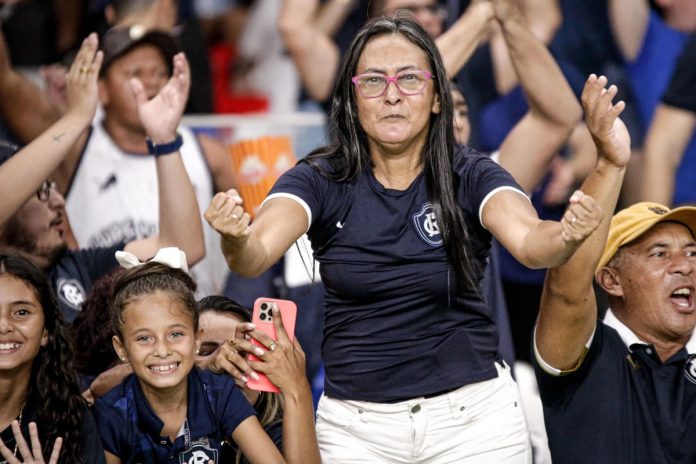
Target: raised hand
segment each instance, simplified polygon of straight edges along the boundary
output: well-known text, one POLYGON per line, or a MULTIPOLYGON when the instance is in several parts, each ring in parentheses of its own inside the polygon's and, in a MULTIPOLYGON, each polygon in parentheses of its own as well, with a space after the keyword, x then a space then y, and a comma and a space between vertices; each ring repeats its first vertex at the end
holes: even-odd
POLYGON ((522 16, 522 8, 519 0, 488 0, 493 6, 495 16, 498 21, 503 22, 513 16, 522 16))
POLYGON ((21 460, 15 454, 15 452, 10 450, 0 438, 0 453, 8 464, 57 464, 62 444, 62 438, 57 438, 55 442, 50 456, 49 461, 45 461, 43 455, 37 428, 34 422, 29 422, 29 430, 32 447, 30 449, 22 434, 18 421, 12 421, 12 429, 15 439, 21 460))
POLYGON ((591 135, 598 150, 598 156, 610 163, 619 167, 625 167, 628 163, 631 155, 630 142, 630 137, 625 125, 619 117, 626 105, 622 100, 614 105, 613 100, 619 90, 613 85, 606 89, 607 80, 605 76, 598 77, 592 73, 586 82, 581 99, 585 114, 586 123, 591 135))
POLYGON ((579 243, 584 241, 599 225, 603 217, 604 213, 601 207, 593 198, 579 190, 573 193, 569 201, 569 204, 560 222, 562 229, 562 239, 567 243, 579 243))
POLYGON ((176 138, 176 132, 187 101, 190 84, 190 71, 188 61, 183 53, 179 53, 173 57, 173 74, 166 84, 153 99, 148 100, 143 84, 138 78, 131 78, 130 85, 136 100, 139 117, 148 137, 156 144, 163 144, 171 142, 176 138))
POLYGON ((249 214, 245 212, 242 206, 243 200, 234 188, 226 192, 222 192, 218 193, 214 196, 204 214, 205 219, 211 226, 228 240, 235 240, 244 241, 248 238, 250 231, 249 227, 251 220, 249 214))
POLYGON ((91 123, 96 111, 98 100, 98 94, 97 85, 99 73, 103 59, 103 52, 98 51, 98 41, 96 33, 91 33, 83 42, 66 76, 66 115, 73 115, 86 124, 91 123))

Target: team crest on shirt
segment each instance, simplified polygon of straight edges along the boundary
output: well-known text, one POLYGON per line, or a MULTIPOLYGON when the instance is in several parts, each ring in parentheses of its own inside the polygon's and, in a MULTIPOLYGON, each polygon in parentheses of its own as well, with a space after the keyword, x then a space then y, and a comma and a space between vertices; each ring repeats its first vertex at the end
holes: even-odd
POLYGON ((435 215, 433 206, 429 203, 425 203, 419 212, 413 216, 414 225, 418 234, 423 241, 429 245, 435 247, 442 245, 443 241, 435 215))
POLYGON ((57 293, 60 300, 70 307, 76 310, 80 310, 82 304, 85 300, 87 295, 83 287, 79 281, 75 279, 69 279, 59 278, 57 284, 57 293))
POLYGON ((692 383, 696 384, 696 355, 691 355, 689 359, 686 363, 684 372, 687 379, 692 383))
POLYGON ((216 464, 218 464, 218 450, 210 448, 204 441, 197 441, 192 443, 190 448, 180 453, 179 458, 179 464, 208 464, 211 459, 216 464))

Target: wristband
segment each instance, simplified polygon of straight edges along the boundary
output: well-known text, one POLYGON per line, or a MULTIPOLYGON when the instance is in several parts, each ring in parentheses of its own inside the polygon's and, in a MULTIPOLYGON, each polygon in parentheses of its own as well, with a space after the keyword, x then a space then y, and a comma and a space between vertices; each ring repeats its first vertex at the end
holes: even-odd
POLYGON ((166 155, 177 152, 183 144, 183 140, 181 134, 177 131, 177 135, 174 141, 164 144, 155 144, 150 138, 146 138, 147 149, 149 154, 156 156, 166 155))

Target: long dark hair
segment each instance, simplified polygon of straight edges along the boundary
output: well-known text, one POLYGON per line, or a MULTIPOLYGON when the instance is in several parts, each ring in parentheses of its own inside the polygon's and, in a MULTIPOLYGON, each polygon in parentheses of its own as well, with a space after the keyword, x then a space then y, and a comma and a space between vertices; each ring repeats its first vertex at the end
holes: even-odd
POLYGON ((54 442, 59 437, 63 437, 63 444, 60 455, 60 462, 83 463, 81 427, 83 412, 87 409, 78 389, 77 377, 73 365, 73 349, 70 343, 65 325, 53 289, 44 274, 25 257, 13 251, 0 251, 0 275, 10 275, 24 282, 34 290, 41 305, 44 317, 44 328, 48 334, 48 343, 40 349, 32 365, 28 396, 35 398, 39 405, 38 416, 36 422, 42 444, 43 455, 47 457, 51 455, 54 442))
POLYGON ((387 34, 399 34, 424 51, 427 56, 433 76, 435 94, 440 97, 441 111, 430 116, 428 138, 423 148, 422 160, 428 198, 433 207, 447 253, 456 271, 458 283, 475 291, 475 262, 470 255, 468 232, 461 209, 458 205, 456 195, 459 180, 453 170, 455 140, 453 130, 453 106, 447 75, 441 57, 433 40, 409 14, 399 13, 394 17, 381 17, 371 20, 358 32, 345 57, 337 79, 329 122, 329 145, 316 150, 303 159, 323 175, 335 182, 353 182, 363 169, 372 166, 367 137, 359 122, 356 104, 356 93, 350 78, 356 73, 358 61, 367 43, 376 36, 387 34), (331 169, 326 171, 320 162, 323 158, 329 162, 331 169))
POLYGON ((123 268, 116 268, 93 283, 87 297, 82 305, 82 309, 73 322, 73 337, 75 348, 75 368, 79 374, 89 376, 96 376, 118 363, 118 359, 111 342, 112 337, 115 333, 111 323, 112 288, 117 275, 124 271, 123 268))

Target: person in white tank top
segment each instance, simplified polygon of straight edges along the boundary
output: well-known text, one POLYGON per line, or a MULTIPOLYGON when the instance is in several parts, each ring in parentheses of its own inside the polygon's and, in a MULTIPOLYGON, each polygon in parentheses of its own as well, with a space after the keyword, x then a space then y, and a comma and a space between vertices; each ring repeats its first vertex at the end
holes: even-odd
MULTIPOLYGON (((148 154, 146 141, 147 135, 138 115, 135 99, 128 82, 135 76, 142 82, 145 98, 150 99, 162 89, 172 73, 172 58, 179 50, 174 38, 163 32, 147 32, 143 26, 134 25, 129 27, 115 27, 106 33, 102 42, 104 61, 99 76, 99 99, 103 110, 101 119, 95 119, 91 129, 79 137, 52 177, 56 181, 57 191, 66 197, 66 208, 79 248, 110 245, 153 236, 162 225, 158 207, 159 191, 155 158, 148 154)), ((233 187, 231 160, 220 143, 209 137, 197 137, 187 128, 179 128, 183 141, 181 153, 188 176, 194 186, 200 211, 207 206, 215 190, 226 190, 233 187)), ((9 94, 2 107, 26 108, 30 104, 37 117, 20 119, 21 110, 8 115, 13 127, 19 127, 22 138, 30 140, 44 131, 59 117, 41 92, 27 83, 9 94)), ((228 271, 214 233, 206 233, 207 258, 192 269, 201 294, 221 293, 228 271)))
POLYGON ((72 150, 83 147, 96 109, 98 97, 98 75, 104 56, 97 52, 98 42, 96 34, 91 34, 84 42, 67 76, 68 102, 66 114, 14 157, 17 147, 7 146, 0 157, 0 175, 4 201, 0 210, 0 244, 16 248, 28 254, 36 264, 51 277, 59 297, 66 296, 66 301, 61 300, 66 320, 74 318, 93 282, 116 265, 114 251, 121 248, 144 260, 150 258, 159 248, 177 245, 196 263, 205 255, 203 232, 196 195, 179 152, 182 141, 177 132, 190 86, 190 73, 186 58, 180 53, 172 55, 171 76, 148 100, 143 80, 138 77, 125 81, 125 88, 131 93, 135 115, 150 143, 148 151, 158 155, 151 157, 156 170, 155 183, 159 179, 159 197, 155 207, 160 216, 158 222, 160 233, 136 240, 119 240, 112 246, 98 246, 88 250, 68 251, 65 236, 64 199, 55 182, 62 166, 72 150), (65 296, 60 289, 66 289, 65 296))

